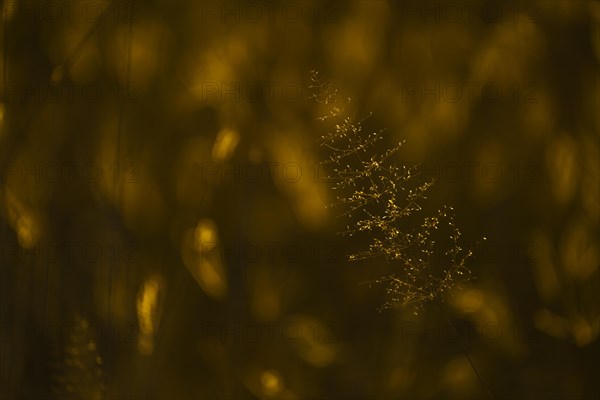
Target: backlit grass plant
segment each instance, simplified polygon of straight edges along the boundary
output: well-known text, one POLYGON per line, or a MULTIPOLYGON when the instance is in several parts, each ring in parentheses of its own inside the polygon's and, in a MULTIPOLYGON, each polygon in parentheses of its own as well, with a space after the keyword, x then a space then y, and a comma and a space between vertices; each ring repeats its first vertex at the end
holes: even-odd
POLYGON ((338 208, 348 224, 343 234, 350 236, 361 236, 369 243, 367 247, 348 256, 350 261, 381 257, 393 265, 394 273, 372 281, 385 286, 387 296, 382 308, 411 307, 416 311, 429 301, 441 301, 446 293, 472 275, 466 264, 473 255, 472 250, 461 247, 460 240, 461 233, 455 223, 452 207, 443 206, 432 213, 421 206, 433 182, 420 179, 418 165, 409 167, 397 161, 403 142, 386 146, 386 130, 370 131, 365 128, 366 118, 360 119, 350 116, 346 109, 350 103, 350 99, 343 99, 336 86, 321 79, 318 72, 312 71, 310 87, 312 98, 326 110, 319 120, 329 122, 330 130, 320 138, 319 144, 326 150, 327 156, 322 163, 335 193, 333 206, 338 208))
POLYGON ((461 246, 461 233, 454 220, 453 208, 445 205, 432 212, 423 208, 422 204, 434 181, 420 179, 419 165, 408 167, 397 161, 403 142, 387 145, 385 130, 374 131, 366 128, 365 122, 369 117, 358 119, 347 111, 351 99, 342 97, 336 85, 322 80, 316 70, 311 75, 311 97, 324 111, 318 119, 329 126, 327 133, 321 136, 319 143, 327 154, 322 162, 335 195, 332 206, 340 209, 340 216, 346 218, 347 224, 342 234, 362 237, 368 244, 365 248, 349 255, 349 261, 383 258, 392 266, 393 272, 370 282, 383 285, 386 293, 386 299, 379 309, 402 308, 411 308, 415 314, 426 304, 435 303, 458 339, 464 353, 487 395, 492 399, 492 394, 483 380, 442 305, 446 294, 458 285, 472 276, 467 264, 474 252, 461 246))

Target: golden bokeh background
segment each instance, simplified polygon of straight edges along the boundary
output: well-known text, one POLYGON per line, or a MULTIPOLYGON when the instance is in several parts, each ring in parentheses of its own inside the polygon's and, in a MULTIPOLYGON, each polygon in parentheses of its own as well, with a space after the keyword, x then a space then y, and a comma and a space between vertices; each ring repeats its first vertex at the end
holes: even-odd
POLYGON ((1 394, 3 399, 151 399, 484 398, 486 394, 461 347, 462 343, 495 398, 598 399, 600 312, 600 170, 599 121, 600 3, 592 1, 281 1, 55 1, 5 0, 2 4, 0 135, 1 183, 1 394), (447 297, 447 311, 462 340, 458 341, 438 309, 427 306, 415 316, 410 310, 377 311, 384 299, 381 288, 364 284, 394 270, 381 259, 349 263, 346 257, 362 244, 336 234, 348 223, 327 206, 333 199, 326 173, 318 164, 326 156, 316 141, 327 132, 318 119, 325 109, 310 99, 310 71, 316 70, 349 99, 358 118, 370 114, 369 127, 386 130, 388 143, 406 140, 396 162, 416 165, 435 181, 424 210, 452 205, 465 242, 488 238, 476 248, 470 267, 475 277, 447 297))

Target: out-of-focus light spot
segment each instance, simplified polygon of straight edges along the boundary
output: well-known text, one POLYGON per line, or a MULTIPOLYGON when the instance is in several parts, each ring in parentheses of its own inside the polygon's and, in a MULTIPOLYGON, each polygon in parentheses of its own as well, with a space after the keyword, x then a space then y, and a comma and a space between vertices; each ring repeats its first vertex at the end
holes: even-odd
POLYGON ((381 56, 390 14, 389 6, 384 2, 356 2, 351 4, 353 9, 346 20, 334 27, 338 31, 330 35, 325 36, 325 42, 326 52, 335 68, 337 74, 345 75, 351 78, 362 77, 374 68, 381 56), (346 68, 351 64, 353 68, 346 68))
POLYGON ((273 136, 271 146, 281 168, 279 178, 275 180, 276 186, 290 197, 299 222, 311 228, 318 227, 324 223, 326 212, 319 190, 319 185, 323 185, 324 178, 318 175, 323 172, 306 166, 314 166, 318 164, 311 157, 301 150, 300 146, 302 139, 301 133, 290 132, 285 137, 279 134, 273 136))
POLYGON ((560 315, 554 313, 546 309, 542 309, 535 314, 534 319, 534 326, 539 330, 553 337, 561 339, 570 339, 574 341, 577 346, 584 347, 594 342, 598 337, 600 333, 600 318, 596 318, 591 320, 576 314, 566 318, 560 315))
POLYGON ((600 253, 597 242, 593 238, 586 225, 580 222, 571 223, 565 232, 561 241, 560 252, 563 265, 567 273, 574 279, 580 281, 584 281, 590 277, 598 268, 600 261, 600 253))
POLYGON ((262 285, 257 285, 255 292, 255 298, 252 304, 254 314, 259 318, 265 320, 274 320, 281 312, 281 303, 278 294, 271 288, 266 288, 262 285))
POLYGON ((65 75, 65 68, 61 65, 57 65, 53 70, 51 76, 51 81, 55 83, 60 83, 63 79, 65 75))
POLYGON ((212 50, 203 54, 195 67, 189 87, 196 97, 203 102, 207 102, 214 105, 221 105, 225 96, 230 96, 227 98, 235 98, 238 89, 233 85, 224 86, 223 82, 233 82, 235 79, 235 68, 228 56, 221 51, 217 50, 212 50))
POLYGON ((557 338, 564 339, 569 336, 569 325, 568 321, 564 318, 555 314, 550 311, 546 309, 542 309, 535 314, 533 322, 534 326, 539 330, 549 335, 557 338))
POLYGON ((138 351, 144 355, 152 355, 154 348, 154 337, 160 316, 159 303, 159 294, 162 284, 159 276, 153 276, 146 280, 138 295, 137 304, 138 319, 140 328, 138 342, 138 351))
POLYGON ((525 349, 514 341, 509 340, 509 336, 502 333, 501 327, 510 326, 514 324, 515 320, 508 303, 506 295, 502 287, 497 284, 486 284, 483 287, 483 281, 478 288, 455 288, 452 295, 449 299, 452 306, 471 320, 478 326, 487 328, 479 331, 479 335, 490 344, 493 343, 504 351, 513 356, 517 356, 525 349))
POLYGON ((39 223, 36 220, 34 213, 27 209, 23 203, 16 197, 12 191, 3 189, 5 192, 5 205, 9 223, 17 235, 18 242, 21 247, 27 249, 33 248, 38 242, 41 235, 39 223))
POLYGON ((323 218, 325 211, 324 206, 324 202, 317 186, 313 184, 307 184, 297 200, 297 205, 298 213, 302 216, 302 220, 310 226, 318 226, 325 219, 323 218))
POLYGON ((240 140, 240 136, 238 132, 230 128, 223 128, 218 134, 213 147, 212 152, 212 156, 215 161, 224 161, 230 158, 235 150, 240 140))
POLYGON ((562 205, 567 203, 572 199, 577 185, 579 168, 577 143, 568 136, 564 135, 561 137, 557 138, 550 142, 546 151, 546 164, 552 185, 552 191, 557 202, 562 205))
POLYGON ((342 57, 356 65, 364 68, 372 63, 373 58, 372 57, 375 47, 368 44, 368 40, 362 31, 360 24, 354 22, 348 21, 341 33, 342 40, 337 42, 332 49, 334 51, 342 57))
POLYGON ((535 24, 528 23, 520 19, 518 23, 503 23, 496 25, 493 34, 489 35, 485 43, 481 46, 482 50, 474 59, 472 67, 472 81, 479 82, 494 81, 502 85, 508 85, 520 81, 524 70, 532 61, 542 48, 544 37, 535 24))
POLYGON ((210 219, 205 218, 200 220, 195 229, 189 231, 184 237, 182 245, 182 255, 185 264, 196 280, 202 290, 211 297, 218 299, 222 299, 227 293, 226 271, 219 254, 219 239, 216 224, 210 219))
POLYGON ((305 316, 299 316, 292 321, 289 325, 290 329, 287 330, 286 335, 297 340, 293 340, 298 355, 303 359, 314 366, 319 367, 325 367, 333 363, 338 359, 340 351, 339 344, 335 342, 340 338, 336 338, 331 330, 319 321, 311 317, 305 316))
POLYGON ((307 361, 316 366, 326 366, 332 363, 336 357, 335 349, 331 346, 321 345, 313 346, 304 353, 304 357, 307 361))
POLYGON ((447 141, 455 140, 456 136, 464 132, 464 128, 468 119, 469 109, 457 102, 453 103, 448 101, 441 101, 437 102, 426 102, 421 105, 421 119, 426 122, 428 132, 435 132, 436 137, 436 141, 442 145, 447 141))
POLYGON ((37 242, 37 238, 35 232, 35 227, 31 217, 24 215, 19 218, 17 222, 17 232, 19 244, 24 248, 32 248, 35 244, 37 242))
POLYGON ((573 329, 573 336, 577 345, 583 347, 591 343, 593 339, 598 336, 598 330, 594 331, 592 327, 587 321, 581 319, 576 323, 574 324, 573 329))
POLYGON ((206 293, 212 297, 220 299, 225 296, 227 289, 226 281, 224 279, 224 271, 221 264, 217 262, 213 262, 206 260, 200 260, 198 267, 198 280, 201 287, 206 293))
POLYGON ((218 237, 216 228, 216 224, 210 219, 201 219, 198 223, 194 231, 195 246, 196 250, 205 252, 213 250, 217 246, 218 242, 218 237))
POLYGON ((442 376, 443 382, 454 390, 464 390, 473 386, 473 372, 467 360, 463 357, 458 357, 448 362, 444 368, 442 376))
POLYGON ((284 378, 278 370, 272 369, 267 369, 263 366, 250 363, 242 372, 241 381, 247 389, 251 392, 254 397, 262 400, 275 398, 280 399, 298 399, 306 396, 299 396, 286 387, 284 378))
POLYGON ((477 289, 470 289, 462 292, 455 297, 453 301, 453 305, 463 313, 473 313, 478 311, 482 308, 484 301, 484 297, 482 291, 477 289))
POLYGON ((263 391, 265 395, 270 396, 275 396, 279 394, 284 389, 283 380, 280 374, 275 370, 267 370, 262 373, 260 378, 263 391))

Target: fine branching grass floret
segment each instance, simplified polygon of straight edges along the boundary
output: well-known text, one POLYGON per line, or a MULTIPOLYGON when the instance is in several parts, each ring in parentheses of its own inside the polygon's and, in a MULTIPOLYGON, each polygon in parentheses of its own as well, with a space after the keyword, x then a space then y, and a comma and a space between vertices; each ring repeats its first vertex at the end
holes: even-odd
POLYGON ((370 282, 385 286, 386 300, 381 309, 410 307, 416 312, 425 304, 431 301, 442 301, 445 294, 472 276, 466 264, 473 255, 473 251, 462 247, 460 243, 461 232, 455 223, 452 206, 443 206, 433 212, 423 208, 423 203, 429 190, 434 183, 433 179, 424 181, 419 173, 419 165, 407 166, 399 161, 403 142, 388 145, 389 140, 385 130, 371 131, 364 126, 370 115, 360 120, 347 114, 351 99, 343 98, 334 84, 321 79, 318 72, 312 71, 311 76, 311 98, 325 111, 318 119, 329 126, 328 132, 320 138, 319 143, 327 154, 322 164, 327 172, 327 178, 335 194, 332 206, 339 210, 339 215, 347 220, 347 225, 343 235, 362 237, 369 244, 366 248, 349 255, 349 261, 363 260, 381 257, 391 264, 393 273, 370 282))

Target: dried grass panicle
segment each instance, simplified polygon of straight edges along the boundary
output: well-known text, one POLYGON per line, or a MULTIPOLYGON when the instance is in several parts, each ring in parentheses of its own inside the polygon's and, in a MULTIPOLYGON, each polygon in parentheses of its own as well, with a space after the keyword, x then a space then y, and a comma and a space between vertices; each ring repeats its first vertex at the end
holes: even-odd
POLYGON ((98 350, 96 340, 92 338, 91 331, 91 327, 86 319, 76 316, 75 322, 65 344, 64 351, 61 358, 61 364, 55 376, 55 389, 54 391, 58 398, 95 400, 99 400, 105 397, 105 387, 103 369, 103 361, 98 350))
POLYGON ((330 122, 331 129, 319 139, 319 143, 328 153, 322 164, 327 171, 327 177, 335 194, 333 206, 341 209, 341 213, 349 222, 343 234, 351 236, 362 235, 370 242, 367 248, 349 256, 350 261, 381 257, 394 265, 396 272, 371 282, 384 285, 388 298, 380 308, 413 307, 415 312, 427 302, 435 300, 442 300, 445 293, 471 276, 466 262, 473 256, 472 250, 462 248, 460 244, 460 231, 455 224, 452 207, 443 206, 431 216, 422 207, 422 203, 434 182, 417 179, 419 166, 406 167, 395 162, 404 141, 386 147, 385 130, 370 132, 365 128, 365 122, 371 115, 361 119, 350 116, 346 109, 351 99, 343 99, 338 88, 330 82, 325 81, 313 70, 311 78, 312 99, 325 109, 325 113, 317 119, 330 122), (408 216, 412 222, 415 217, 422 221, 416 229, 411 227, 408 216))

